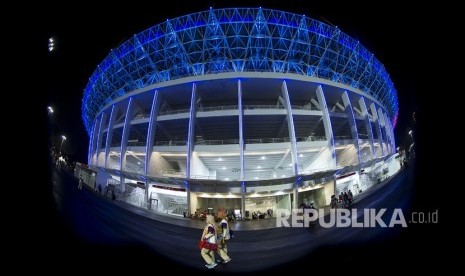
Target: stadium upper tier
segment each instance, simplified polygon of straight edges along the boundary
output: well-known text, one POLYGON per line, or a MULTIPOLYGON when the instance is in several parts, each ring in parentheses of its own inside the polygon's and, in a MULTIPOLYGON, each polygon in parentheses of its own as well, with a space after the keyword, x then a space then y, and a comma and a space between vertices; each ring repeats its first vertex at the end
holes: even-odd
POLYGON ((381 103, 386 109, 391 122, 395 125, 398 111, 398 103, 396 91, 383 65, 361 44, 336 28, 305 16, 281 11, 258 8, 231 8, 229 9, 213 9, 168 20, 133 36, 111 52, 96 69, 90 78, 84 92, 82 107, 82 117, 89 136, 96 115, 103 107, 121 96, 138 89, 159 83, 186 77, 217 73, 240 72, 268 72, 297 74, 320 78, 347 85, 362 91, 381 103))

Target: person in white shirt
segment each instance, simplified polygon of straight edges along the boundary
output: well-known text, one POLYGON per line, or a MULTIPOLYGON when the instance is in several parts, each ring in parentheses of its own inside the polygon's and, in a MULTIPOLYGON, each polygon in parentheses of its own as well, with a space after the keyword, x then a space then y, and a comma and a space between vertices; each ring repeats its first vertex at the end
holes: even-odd
POLYGON ((218 216, 221 220, 220 228, 221 232, 219 236, 218 237, 218 253, 223 260, 222 263, 225 264, 231 261, 231 259, 228 254, 227 243, 227 242, 230 238, 229 225, 227 219, 226 212, 224 208, 219 208, 217 214, 218 216))

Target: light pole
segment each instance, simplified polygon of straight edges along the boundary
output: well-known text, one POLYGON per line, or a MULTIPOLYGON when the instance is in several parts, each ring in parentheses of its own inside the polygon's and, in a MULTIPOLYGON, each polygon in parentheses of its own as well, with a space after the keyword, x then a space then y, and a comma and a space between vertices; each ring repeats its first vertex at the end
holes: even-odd
POLYGON ((59 152, 59 156, 61 156, 61 151, 63 144, 63 142, 67 139, 66 136, 62 135, 61 137, 62 139, 59 152))

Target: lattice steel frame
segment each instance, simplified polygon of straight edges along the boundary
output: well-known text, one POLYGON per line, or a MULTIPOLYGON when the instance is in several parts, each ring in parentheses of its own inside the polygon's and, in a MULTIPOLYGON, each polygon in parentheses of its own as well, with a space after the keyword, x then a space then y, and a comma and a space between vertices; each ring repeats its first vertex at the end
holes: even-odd
POLYGON ((87 131, 90 136, 95 117, 104 106, 126 93, 154 84, 189 76, 204 75, 213 73, 258 71, 264 72, 292 73, 321 78, 348 85, 361 90, 380 102, 386 109, 393 126, 397 123, 398 103, 396 91, 384 66, 361 44, 336 28, 305 16, 281 11, 258 8, 231 8, 229 9, 213 9, 172 19, 152 27, 136 35, 112 51, 94 71, 85 89, 82 104, 82 117, 87 131))

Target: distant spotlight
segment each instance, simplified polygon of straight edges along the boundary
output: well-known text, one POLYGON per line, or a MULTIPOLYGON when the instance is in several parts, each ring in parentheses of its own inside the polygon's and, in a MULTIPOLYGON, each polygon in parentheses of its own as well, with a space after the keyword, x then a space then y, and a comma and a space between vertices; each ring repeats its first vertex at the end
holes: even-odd
POLYGON ((53 108, 50 106, 48 106, 47 109, 48 109, 48 113, 51 114, 54 112, 53 108))
POLYGON ((414 134, 413 133, 413 131, 411 130, 407 133, 410 135, 414 134))
POLYGON ((62 140, 66 140, 67 139, 65 135, 63 135, 61 136, 62 140))
POLYGON ((52 37, 48 39, 50 40, 49 41, 48 46, 49 52, 51 52, 55 49, 54 45, 55 47, 55 41, 53 37, 52 37))

